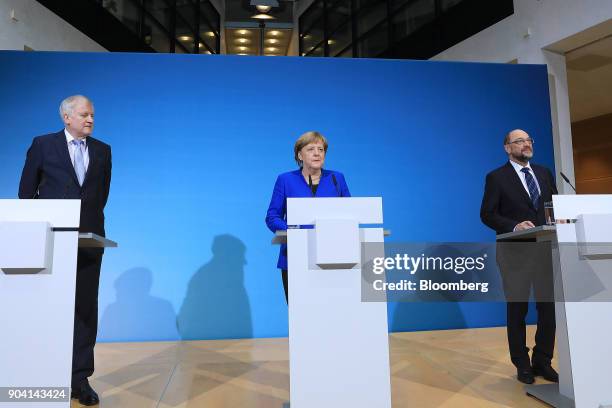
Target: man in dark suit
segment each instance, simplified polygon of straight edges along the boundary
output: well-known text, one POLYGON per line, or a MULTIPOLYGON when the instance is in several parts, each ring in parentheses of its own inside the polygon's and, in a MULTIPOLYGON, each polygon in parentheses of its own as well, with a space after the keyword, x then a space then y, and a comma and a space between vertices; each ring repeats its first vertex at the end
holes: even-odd
MULTIPOLYGON (((548 280, 551 264, 546 262, 537 265, 541 272, 536 273, 520 271, 533 259, 533 243, 522 253, 510 255, 511 262, 500 262, 500 251, 505 249, 498 244, 498 260, 507 300, 507 332, 511 359, 517 370, 517 380, 529 384, 534 383, 534 375, 542 375, 546 380, 558 382, 558 375, 551 365, 555 339, 555 312, 553 300, 538 297, 538 291, 545 293, 551 289, 548 280), (537 329, 531 363, 526 345, 526 331, 525 320, 528 310, 527 300, 532 286, 536 294, 536 306, 538 314, 537 329), (535 275, 545 276, 541 280, 535 275)), ((552 194, 557 194, 553 176, 547 168, 530 163, 533 153, 533 141, 525 131, 517 129, 508 133, 504 140, 504 148, 510 160, 504 165, 487 174, 484 194, 480 214, 482 222, 500 234, 528 229, 545 224, 544 202, 552 201, 552 194)))
MULTIPOLYGON (((19 186, 19 199, 81 199, 80 231, 94 233, 105 236, 103 211, 108 198, 111 179, 111 150, 109 145, 91 137, 94 123, 94 107, 89 99, 79 94, 67 98, 60 104, 60 112, 65 128, 59 132, 36 137, 28 151, 19 186)), ((78 252, 76 286, 71 395, 84 405, 96 405, 99 401, 98 396, 88 383, 88 377, 92 375, 94 370, 94 348, 97 334, 98 314, 98 288, 103 249, 95 248, 79 248, 78 252)))

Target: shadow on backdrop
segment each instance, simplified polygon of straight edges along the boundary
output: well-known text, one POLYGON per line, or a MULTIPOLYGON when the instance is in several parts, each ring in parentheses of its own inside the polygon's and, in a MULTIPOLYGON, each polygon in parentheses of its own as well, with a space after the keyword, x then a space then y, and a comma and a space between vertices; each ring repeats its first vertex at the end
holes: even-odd
POLYGON ((103 337, 119 341, 125 340, 136 341, 169 340, 178 340, 179 336, 176 326, 176 315, 172 304, 167 300, 153 296, 150 293, 153 282, 153 275, 150 269, 143 267, 136 267, 123 272, 114 282, 116 293, 116 300, 107 306, 101 319, 100 332, 103 337))
POLYGON ((250 305, 244 283, 244 267, 246 263, 246 247, 241 240, 229 234, 215 236, 212 246, 213 258, 199 269, 192 277, 189 283, 186 295, 177 318, 177 326, 182 340, 192 340, 234 338, 251 338, 253 332, 250 305))

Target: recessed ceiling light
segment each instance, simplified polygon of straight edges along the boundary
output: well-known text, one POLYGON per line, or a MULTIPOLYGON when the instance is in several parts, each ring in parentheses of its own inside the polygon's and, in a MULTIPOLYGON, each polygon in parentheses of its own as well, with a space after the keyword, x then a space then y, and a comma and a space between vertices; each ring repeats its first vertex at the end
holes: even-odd
POLYGON ((275 44, 279 43, 279 40, 275 39, 267 39, 266 42, 270 44, 275 44))
POLYGON ((211 31, 207 31, 209 32, 205 32, 204 34, 209 37, 215 37, 215 33, 211 31))
POLYGON ((261 13, 253 16, 251 16, 251 18, 256 19, 263 20, 267 20, 274 19, 276 18, 268 14, 261 13))
POLYGON ((245 38, 240 38, 236 39, 236 42, 242 44, 248 44, 249 42, 249 40, 245 38))
POLYGON ((267 46, 266 51, 273 52, 279 51, 278 50, 278 48, 274 47, 268 47, 267 46))
POLYGON ((248 47, 242 46, 236 48, 240 51, 248 51, 248 47))
POLYGON ((268 33, 269 35, 274 37, 279 36, 283 35, 282 34, 281 31, 275 30, 270 30, 272 31, 268 31, 268 33))
POLYGON ((242 29, 240 30, 236 30, 237 34, 242 35, 249 35, 252 33, 248 30, 242 29))
POLYGON ((249 55, 246 53, 239 53, 236 55, 249 55))
POLYGON ((187 35, 182 35, 177 38, 181 41, 190 41, 194 39, 191 36, 187 35))

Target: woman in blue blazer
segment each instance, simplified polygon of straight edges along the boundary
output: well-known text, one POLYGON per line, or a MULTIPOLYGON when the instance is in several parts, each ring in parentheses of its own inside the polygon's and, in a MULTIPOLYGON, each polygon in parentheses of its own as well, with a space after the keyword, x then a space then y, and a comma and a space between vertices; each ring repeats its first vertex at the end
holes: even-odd
MULTIPOLYGON (((299 137, 294 146, 294 157, 300 169, 280 174, 276 181, 266 217, 266 223, 269 229, 274 233, 279 230, 287 230, 286 213, 288 197, 350 197, 350 193, 343 174, 339 172, 323 169, 328 145, 326 138, 318 132, 311 131, 305 133, 299 137)), ((286 300, 288 301, 287 245, 281 245, 277 267, 281 270, 286 300)))

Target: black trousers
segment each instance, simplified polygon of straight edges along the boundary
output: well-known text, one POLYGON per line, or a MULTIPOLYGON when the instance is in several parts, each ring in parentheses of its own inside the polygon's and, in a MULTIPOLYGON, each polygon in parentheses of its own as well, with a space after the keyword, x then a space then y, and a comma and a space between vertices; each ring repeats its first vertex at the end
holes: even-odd
POLYGON ((98 323, 98 294, 101 263, 104 250, 99 248, 78 248, 77 267, 74 326, 72 370, 72 386, 76 387, 94 373, 94 348, 96 340, 98 323))
MULTIPOLYGON (((517 367, 523 368, 530 366, 530 361, 528 353, 529 349, 526 345, 526 327, 525 320, 528 310, 528 302, 507 302, 507 333, 511 359, 512 363, 517 367)), ((531 361, 535 364, 548 365, 553 357, 556 325, 555 320, 555 304, 552 302, 536 302, 537 316, 537 326, 535 338, 535 346, 533 350, 531 361)))
POLYGON ((515 243, 497 243, 497 260, 502 277, 507 303, 507 334, 511 361, 517 367, 522 368, 529 367, 531 362, 542 365, 550 364, 554 350, 556 325, 551 252, 550 243, 544 242, 522 242, 515 243), (526 335, 526 325, 525 321, 528 311, 530 293, 534 296, 537 312, 537 328, 535 338, 535 345, 530 361, 526 335))
POLYGON ((288 270, 284 269, 282 270, 281 271, 283 284, 285 296, 287 304, 288 304, 288 270))

